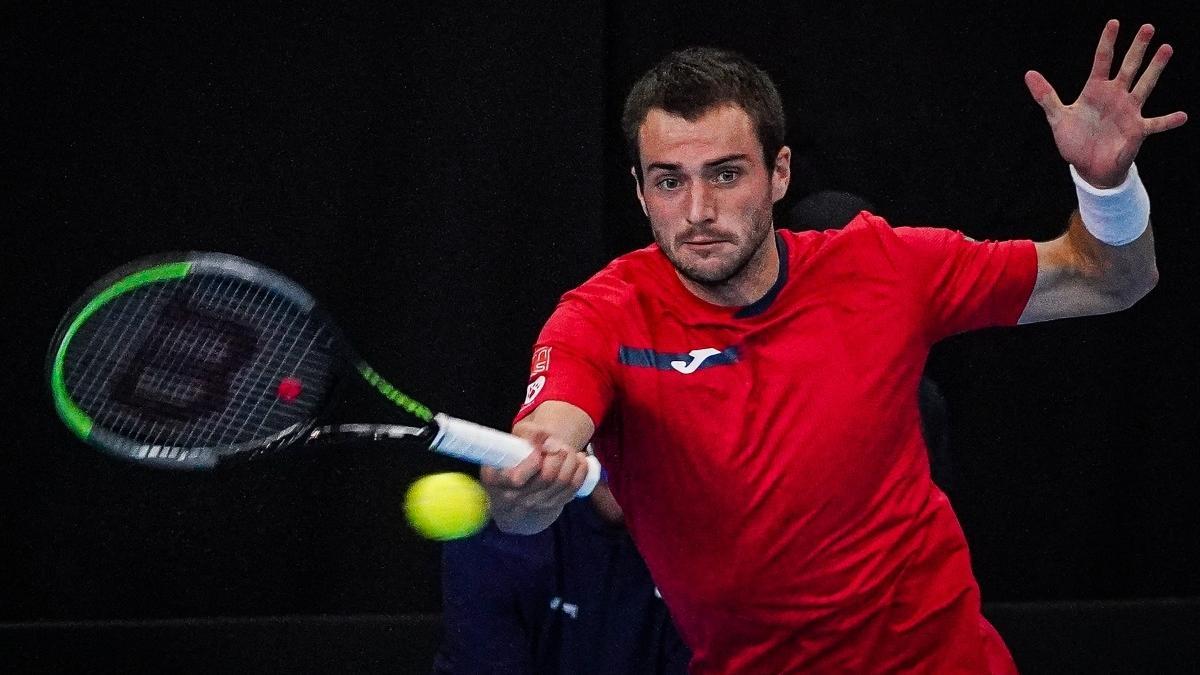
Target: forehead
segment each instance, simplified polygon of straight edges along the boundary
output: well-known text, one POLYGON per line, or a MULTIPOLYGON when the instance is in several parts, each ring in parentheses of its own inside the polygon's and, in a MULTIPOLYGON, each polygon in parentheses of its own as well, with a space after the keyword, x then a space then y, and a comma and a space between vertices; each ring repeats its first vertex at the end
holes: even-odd
POLYGON ((742 108, 733 104, 727 104, 708 109, 696 119, 689 120, 657 108, 651 108, 639 129, 638 142, 641 161, 644 167, 654 163, 676 164, 686 166, 733 154, 742 154, 760 158, 762 150, 752 120, 742 108))

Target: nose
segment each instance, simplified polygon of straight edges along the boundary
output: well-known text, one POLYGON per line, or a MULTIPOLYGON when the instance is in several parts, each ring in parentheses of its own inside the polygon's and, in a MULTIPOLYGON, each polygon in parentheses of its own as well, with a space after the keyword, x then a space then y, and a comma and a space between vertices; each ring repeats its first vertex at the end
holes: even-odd
POLYGON ((715 220, 716 211, 713 191, 706 181, 694 181, 690 188, 688 211, 687 217, 689 224, 699 224, 715 220))

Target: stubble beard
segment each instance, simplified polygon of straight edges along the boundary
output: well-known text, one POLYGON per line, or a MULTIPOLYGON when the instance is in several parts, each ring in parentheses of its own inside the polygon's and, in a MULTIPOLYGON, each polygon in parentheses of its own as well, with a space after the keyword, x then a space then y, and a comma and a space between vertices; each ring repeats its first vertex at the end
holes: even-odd
POLYGON ((680 275, 692 282, 709 289, 719 289, 738 279, 760 250, 773 229, 771 204, 765 206, 755 210, 749 214, 752 227, 733 257, 723 264, 711 269, 706 269, 698 264, 689 264, 682 260, 677 248, 664 243, 655 228, 654 235, 659 246, 680 275))

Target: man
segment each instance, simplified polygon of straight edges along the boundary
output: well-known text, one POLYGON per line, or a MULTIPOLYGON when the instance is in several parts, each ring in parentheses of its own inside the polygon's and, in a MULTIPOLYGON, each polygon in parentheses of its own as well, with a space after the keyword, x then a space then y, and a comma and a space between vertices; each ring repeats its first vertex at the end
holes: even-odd
POLYGON ((588 499, 573 500, 549 529, 532 536, 505 534, 491 524, 476 536, 443 545, 443 605, 444 639, 434 664, 434 673, 529 675, 573 674, 683 675, 690 655, 681 641, 642 561, 622 523, 622 512, 603 481, 588 499))
POLYGON ((927 354, 934 341, 964 330, 1118 311, 1141 299, 1157 282, 1148 199, 1132 162, 1145 136, 1184 124, 1183 112, 1144 120, 1140 111, 1172 52, 1162 44, 1137 78, 1154 29, 1141 27, 1114 78, 1110 76, 1118 23, 1110 20, 1102 33, 1090 75, 1077 102, 1064 106, 1046 79, 1032 70, 1024 79, 1046 114, 1057 146, 1076 182, 1079 206, 1064 235, 1052 241, 975 242, 947 229, 892 228, 878 216, 861 216, 838 232, 772 232, 772 204, 783 197, 791 179, 780 98, 766 74, 736 55, 704 49, 673 53, 636 83, 625 104, 624 129, 633 154, 638 196, 658 245, 623 256, 564 298, 539 336, 530 388, 514 430, 541 450, 509 471, 482 470, 501 529, 529 533, 548 527, 584 477, 581 449, 593 437, 629 529, 694 657, 690 668, 699 673, 858 672, 1014 672, 1004 645, 982 616, 965 540, 948 502, 930 481, 914 395, 927 354))

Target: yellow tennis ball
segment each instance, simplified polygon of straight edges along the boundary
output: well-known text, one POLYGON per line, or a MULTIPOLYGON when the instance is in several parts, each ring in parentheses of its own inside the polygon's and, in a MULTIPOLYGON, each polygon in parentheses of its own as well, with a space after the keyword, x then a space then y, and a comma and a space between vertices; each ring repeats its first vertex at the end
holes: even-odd
POLYGON ((415 530, 424 537, 439 541, 447 541, 466 537, 476 533, 486 524, 489 516, 488 500, 482 485, 475 479, 463 473, 449 472, 423 476, 410 486, 405 497, 405 510, 408 521, 415 530))

